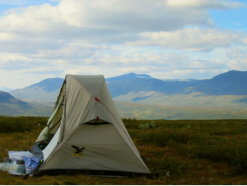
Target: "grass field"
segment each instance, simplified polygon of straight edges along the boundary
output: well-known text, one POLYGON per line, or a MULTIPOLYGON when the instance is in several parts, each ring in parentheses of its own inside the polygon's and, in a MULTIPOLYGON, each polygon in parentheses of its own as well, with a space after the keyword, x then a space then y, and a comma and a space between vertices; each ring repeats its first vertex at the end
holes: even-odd
MULTIPOLYGON (((153 179, 141 177, 130 178, 126 177, 92 177, 80 174, 71 176, 67 175, 51 176, 36 176, 25 179, 22 177, 11 176, 6 172, 0 171, 0 184, 10 184, 14 185, 19 184, 33 185, 40 184, 71 184, 69 185, 78 184, 135 184, 196 184, 247 184, 247 142, 247 120, 151 120, 122 119, 139 151, 145 158, 145 162, 153 175, 153 179)), ((43 128, 48 118, 38 117, 0 117, 0 159, 7 157, 9 150, 27 150, 32 146, 38 135, 43 128)))
POLYGON ((138 104, 134 103, 122 102, 114 102, 118 112, 121 117, 129 118, 129 117, 133 118, 142 119, 157 119, 182 120, 189 119, 193 120, 218 119, 247 119, 247 107, 240 108, 240 107, 236 108, 214 107, 187 106, 170 106, 152 105, 138 104))
MULTIPOLYGON (((151 102, 143 104, 139 103, 134 103, 114 101, 114 104, 121 118, 125 118, 150 119, 182 120, 189 119, 193 120, 218 119, 247 119, 246 110, 247 112, 247 105, 244 101, 240 103, 233 102, 245 96, 203 96, 195 97, 198 99, 193 99, 193 96, 198 96, 198 94, 188 94, 190 95, 166 96, 164 97, 168 100, 160 100, 160 105, 156 105, 157 101, 151 99, 151 102), (180 104, 175 104, 176 100, 180 104), (200 101, 202 104, 197 105, 200 101)), ((45 102, 34 100, 23 100, 27 102, 32 106, 30 108, 16 107, 16 108, 12 105, 0 104, 0 114, 7 116, 50 116, 54 108, 55 101, 45 102)))

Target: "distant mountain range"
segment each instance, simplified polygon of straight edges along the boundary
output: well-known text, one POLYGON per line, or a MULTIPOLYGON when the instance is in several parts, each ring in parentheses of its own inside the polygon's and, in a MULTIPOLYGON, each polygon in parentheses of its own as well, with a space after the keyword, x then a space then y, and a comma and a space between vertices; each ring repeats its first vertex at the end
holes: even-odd
POLYGON ((59 91, 61 87, 64 80, 65 79, 59 78, 49 78, 40 82, 24 88, 20 89, 16 89, 9 92, 10 94, 19 99, 23 99, 40 100, 45 101, 56 100, 59 91))
POLYGON ((114 77, 108 78, 106 78, 107 83, 108 82, 121 81, 123 80, 124 81, 132 79, 141 79, 139 78, 144 79, 142 78, 147 79, 152 79, 152 77, 148 75, 144 74, 136 75, 138 74, 132 73, 128 73, 130 74, 126 74, 114 77))
POLYGON ((29 104, 23 101, 17 99, 13 97, 13 96, 6 92, 2 91, 0 91, 0 111, 1 115, 12 115, 13 113, 17 114, 24 115, 26 111, 32 108, 33 107, 29 104))
MULTIPOLYGON (((119 76, 108 78, 106 78, 107 85, 111 95, 113 99, 114 98, 132 93, 147 92, 153 92, 165 94, 169 95, 180 94, 190 94, 194 92, 200 92, 201 94, 218 96, 223 95, 247 95, 247 71, 230 71, 211 78, 213 79, 199 80, 195 80, 183 81, 179 80, 170 81, 172 80, 166 81, 157 79, 145 74, 138 75, 134 73, 131 73, 119 76)), ((44 80, 40 82, 24 88, 20 89, 13 90, 8 93, 19 99, 32 99, 45 101, 56 100, 59 91, 64 79, 60 78, 50 78, 44 80)), ((133 101, 138 101, 139 98, 133 98, 133 101)))
POLYGON ((199 92, 204 94, 213 95, 247 95, 247 71, 244 72, 240 71, 230 71, 225 73, 224 73, 214 77, 215 78, 204 80, 182 81, 163 81, 158 79, 152 78, 148 78, 144 79, 140 78, 122 79, 117 81, 112 81, 108 83, 108 87, 113 98, 122 95, 132 92, 149 91, 161 92, 167 94, 186 94, 194 92, 199 92))
POLYGON ((2 91, 0 91, 0 103, 2 104, 7 103, 12 104, 27 105, 27 103, 23 101, 17 99, 13 97, 13 96, 6 92, 2 91))
MULTIPOLYGON (((108 88, 116 106, 123 117, 129 117, 145 118, 146 115, 150 118, 183 119, 202 119, 213 118, 217 119, 230 118, 246 118, 245 114, 247 106, 247 71, 230 71, 225 73, 217 75, 211 79, 199 80, 190 79, 186 80, 181 80, 177 79, 173 80, 163 80, 157 79, 145 74, 139 74, 132 73, 114 77, 106 78, 108 88), (199 115, 194 111, 205 107, 205 116, 202 109, 199 115), (180 107, 182 109, 173 109, 180 107)), ((52 112, 54 103, 57 98, 60 89, 63 83, 64 79, 60 78, 50 78, 24 88, 12 90, 9 93, 0 91, 0 115, 32 115, 49 116, 52 112)))
POLYGON ((214 77, 214 78, 206 80, 195 81, 191 83, 188 92, 201 92, 205 94, 214 95, 218 96, 221 95, 247 95, 247 71, 230 71, 225 73, 224 73, 214 77))
POLYGON ((178 81, 189 82, 196 81, 196 79, 161 79, 164 81, 171 82, 178 81))
POLYGON ((8 93, 3 91, 0 91, 0 115, 15 116, 25 115, 30 116, 48 116, 52 113, 53 107, 50 106, 46 106, 42 104, 32 103, 28 103, 24 101, 17 99, 8 93))

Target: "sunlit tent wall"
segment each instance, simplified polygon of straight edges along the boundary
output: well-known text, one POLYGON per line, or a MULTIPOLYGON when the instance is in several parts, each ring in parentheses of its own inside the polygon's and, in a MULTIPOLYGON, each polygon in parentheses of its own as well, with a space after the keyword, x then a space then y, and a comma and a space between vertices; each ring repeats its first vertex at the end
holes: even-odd
POLYGON ((61 89, 55 105, 56 114, 50 119, 49 128, 50 135, 54 135, 46 148, 42 151, 44 162, 38 169, 38 173, 47 171, 51 172, 57 170, 84 170, 110 172, 112 174, 121 172, 126 173, 133 173, 150 174, 149 170, 143 161, 139 153, 116 110, 105 81, 104 76, 100 75, 94 76, 67 75, 61 89))

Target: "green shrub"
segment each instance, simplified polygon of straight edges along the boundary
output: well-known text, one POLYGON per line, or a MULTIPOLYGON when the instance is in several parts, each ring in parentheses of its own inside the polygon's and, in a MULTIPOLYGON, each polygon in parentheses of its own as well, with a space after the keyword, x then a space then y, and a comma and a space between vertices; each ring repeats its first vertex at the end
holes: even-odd
POLYGON ((144 128, 149 128, 149 123, 146 123, 144 126, 144 128))
POLYGON ((48 118, 44 117, 45 118, 39 117, 10 117, 0 116, 0 133, 4 133, 19 132, 29 131, 34 130, 37 126, 38 122, 39 123, 42 125, 46 124, 48 118))
POLYGON ((141 124, 139 126, 140 129, 144 128, 144 126, 145 125, 141 124))
POLYGON ((151 121, 151 127, 154 128, 155 128, 155 121, 151 121))

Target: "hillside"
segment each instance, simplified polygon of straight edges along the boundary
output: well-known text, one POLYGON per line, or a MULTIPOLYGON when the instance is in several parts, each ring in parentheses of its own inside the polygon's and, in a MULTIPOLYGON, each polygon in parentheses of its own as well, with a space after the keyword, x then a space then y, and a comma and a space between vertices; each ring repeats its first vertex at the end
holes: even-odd
POLYGON ((47 106, 41 103, 34 103, 32 102, 30 103, 17 99, 8 93, 6 92, 0 91, 0 115, 15 116, 25 115, 28 116, 50 116, 53 110, 53 106, 47 106))
POLYGON ((106 80, 107 82, 120 81, 126 80, 140 78, 149 79, 153 78, 151 76, 144 74, 140 74, 140 75, 133 73, 128 73, 130 74, 126 74, 114 77, 108 78, 106 78, 106 80))
POLYGON ((178 94, 187 94, 196 92, 200 92, 201 94, 218 96, 223 95, 247 95, 247 71, 231 71, 224 73, 214 77, 212 79, 200 80, 176 81, 178 80, 170 81, 172 80, 166 81, 153 78, 138 78, 134 77, 126 79, 121 79, 117 81, 108 82, 108 87, 111 94, 113 98, 131 93, 138 93, 142 91, 151 91, 158 92, 171 95, 178 94))
POLYGON ((13 97, 13 96, 6 92, 2 91, 0 91, 0 102, 1 104, 5 103, 12 104, 27 105, 28 105, 26 102, 19 100, 13 97))
POLYGON ((113 98, 118 96, 127 94, 131 92, 137 93, 143 91, 149 91, 162 92, 168 94, 173 94, 178 92, 182 92, 184 89, 188 87, 188 83, 186 82, 179 81, 169 82, 153 78, 130 78, 132 79, 122 80, 107 83, 108 88, 113 98))
POLYGON ((56 100, 60 89, 64 80, 65 79, 59 78, 48 78, 50 79, 46 79, 38 83, 32 85, 21 89, 16 89, 9 92, 10 94, 19 99, 30 99, 46 101, 49 100, 56 100))
POLYGON ((190 87, 188 92, 201 92, 205 94, 214 95, 218 96, 219 95, 247 95, 247 71, 230 71, 225 73, 224 73, 214 77, 214 78, 206 80, 204 80, 193 82, 192 87, 190 87))
POLYGON ((33 108, 31 105, 23 101, 17 99, 13 97, 13 96, 6 92, 0 91, 0 111, 1 115, 24 115, 26 111, 33 108))

